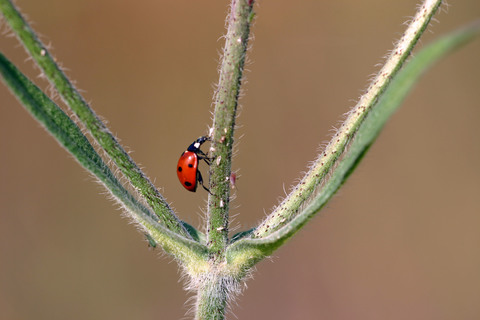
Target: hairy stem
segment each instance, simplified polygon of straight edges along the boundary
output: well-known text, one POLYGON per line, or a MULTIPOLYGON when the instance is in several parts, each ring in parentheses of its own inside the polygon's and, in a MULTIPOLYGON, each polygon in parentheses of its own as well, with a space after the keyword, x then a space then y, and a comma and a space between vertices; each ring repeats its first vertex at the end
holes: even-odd
MULTIPOLYGON (((76 158, 81 165, 99 179, 113 196, 128 212, 131 217, 149 234, 152 241, 161 245, 164 250, 174 256, 188 268, 190 274, 197 274, 205 271, 206 247, 195 241, 182 236, 167 229, 162 225, 158 223, 158 219, 154 213, 140 202, 127 190, 123 186, 96 152, 93 147, 72 119, 11 63, 4 55, 0 53, 0 75, 2 79, 16 97, 30 114, 69 152, 76 158)), ((30 157, 35 158, 35 154, 30 157)))
POLYGON ((250 27, 253 17, 253 0, 232 0, 230 12, 228 16, 228 27, 223 57, 219 71, 219 81, 215 95, 215 103, 212 146, 211 150, 214 160, 210 168, 210 189, 213 194, 209 198, 208 204, 207 243, 212 256, 218 260, 222 260, 224 250, 228 241, 228 218, 230 190, 230 184, 229 180, 231 169, 232 146, 234 141, 233 136, 239 94, 249 35, 250 27))
POLYGON ((253 18, 253 0, 232 0, 229 14, 227 17, 228 25, 223 56, 219 70, 219 80, 214 98, 214 120, 210 153, 214 158, 210 167, 210 189, 212 193, 209 197, 208 204, 207 239, 207 245, 209 253, 209 262, 212 270, 194 280, 197 292, 196 310, 195 319, 199 320, 214 319, 224 319, 227 305, 230 296, 235 290, 237 282, 230 277, 222 275, 222 270, 226 269, 225 258, 225 252, 228 242, 228 228, 230 192, 230 181, 232 150, 234 140, 233 136, 239 95, 250 29, 253 18))
POLYGON ((410 23, 407 29, 387 59, 386 63, 373 80, 366 92, 360 99, 354 108, 350 111, 348 116, 325 149, 323 153, 319 156, 310 170, 289 195, 259 226, 253 233, 253 237, 264 237, 286 224, 298 214, 300 206, 311 200, 313 194, 322 181, 334 166, 355 134, 359 126, 395 74, 398 72, 410 54, 413 48, 442 2, 441 0, 426 0, 419 8, 415 16, 410 23))
POLYGON ((238 283, 230 277, 221 275, 213 271, 210 273, 205 274, 200 281, 199 286, 196 304, 196 311, 195 320, 220 320, 224 319, 227 305, 232 294, 236 294, 238 290, 238 283))
POLYGON ((68 105, 115 164, 128 179, 136 191, 142 196, 158 217, 160 223, 164 225, 170 230, 181 234, 186 237, 191 237, 166 201, 154 186, 119 143, 110 131, 85 101, 57 64, 43 43, 39 39, 17 9, 10 0, 0 0, 0 7, 5 19, 33 59, 40 67, 42 71, 58 92, 64 101, 68 105))

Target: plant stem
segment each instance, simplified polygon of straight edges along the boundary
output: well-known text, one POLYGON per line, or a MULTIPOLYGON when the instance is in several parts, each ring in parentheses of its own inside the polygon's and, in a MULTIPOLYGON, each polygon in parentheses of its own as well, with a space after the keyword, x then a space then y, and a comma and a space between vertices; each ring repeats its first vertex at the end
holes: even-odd
POLYGON ((392 78, 400 69, 410 54, 413 48, 442 2, 441 0, 425 0, 410 23, 407 29, 392 51, 385 64, 371 83, 365 94, 360 99, 357 104, 349 113, 347 117, 323 152, 317 159, 311 169, 289 195, 259 226, 254 232, 253 237, 264 237, 282 227, 294 218, 299 212, 299 208, 313 198, 317 189, 322 181, 332 169, 344 152, 346 147, 354 136, 358 128, 372 107, 377 101, 378 97, 382 94, 392 78))
POLYGON ((208 204, 207 239, 207 245, 209 252, 209 258, 210 270, 193 280, 197 295, 195 320, 213 319, 218 320, 224 319, 226 307, 231 294, 235 294, 238 282, 231 277, 223 275, 226 269, 225 258, 225 252, 228 242, 228 229, 230 190, 230 181, 232 150, 234 140, 233 137, 237 107, 251 24, 254 16, 253 11, 253 0, 232 0, 229 14, 227 18, 228 24, 223 56, 219 71, 219 80, 214 99, 215 110, 212 137, 212 146, 209 152, 214 159, 210 167, 210 189, 212 193, 209 197, 208 204))
POLYGON ((228 218, 230 194, 230 181, 232 149, 234 141, 233 137, 238 100, 249 36, 250 26, 253 19, 253 0, 232 0, 228 21, 228 27, 223 57, 219 71, 219 81, 214 98, 215 103, 212 146, 211 150, 214 160, 210 167, 210 189, 214 195, 209 196, 208 204, 207 241, 211 256, 220 261, 223 260, 223 252, 228 241, 228 218))
POLYGON ((342 157, 337 166, 314 199, 294 218, 287 224, 278 230, 262 238, 255 238, 245 237, 229 245, 226 254, 227 260, 230 266, 231 274, 240 275, 266 256, 270 255, 304 225, 326 204, 354 170, 375 140, 388 120, 399 107, 404 99, 417 82, 423 73, 440 59, 464 45, 480 35, 480 20, 440 38, 427 46, 417 53, 414 58, 410 61, 398 72, 365 119, 359 127, 355 138, 349 146, 348 152, 342 157))
MULTIPOLYGON (((50 99, 34 84, 13 65, 4 55, 0 53, 0 76, 5 83, 30 114, 69 152, 74 156, 77 161, 100 181, 129 214, 149 235, 151 240, 161 245, 163 249, 179 260, 187 268, 189 273, 193 275, 203 273, 209 268, 206 262, 207 248, 198 242, 182 236, 167 229, 162 225, 158 223, 158 219, 154 213, 130 193, 116 177, 98 154, 80 129, 70 117, 50 99)), ((30 157, 35 159, 35 154, 30 157)))
POLYGON ((232 282, 231 278, 222 276, 214 272, 205 275, 201 282, 197 298, 195 320, 223 320, 225 317, 225 313, 228 300, 233 289, 237 287, 235 282, 232 282))
POLYGON ((154 186, 119 143, 110 131, 89 106, 56 63, 43 43, 39 39, 17 9, 10 0, 0 0, 0 8, 6 20, 21 42, 48 79, 54 86, 66 104, 70 107, 115 164, 128 179, 133 187, 145 200, 159 218, 159 222, 171 230, 191 239, 191 237, 166 201, 154 186))

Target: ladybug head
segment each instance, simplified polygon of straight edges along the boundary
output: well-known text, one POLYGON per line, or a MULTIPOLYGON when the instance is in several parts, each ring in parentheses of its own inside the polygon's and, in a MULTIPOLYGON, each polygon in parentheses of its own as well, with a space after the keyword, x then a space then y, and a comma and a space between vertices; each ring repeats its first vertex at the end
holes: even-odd
POLYGON ((194 153, 198 152, 199 149, 201 145, 207 141, 210 141, 210 138, 205 136, 201 136, 203 137, 200 137, 196 140, 188 147, 187 151, 196 152, 194 153))

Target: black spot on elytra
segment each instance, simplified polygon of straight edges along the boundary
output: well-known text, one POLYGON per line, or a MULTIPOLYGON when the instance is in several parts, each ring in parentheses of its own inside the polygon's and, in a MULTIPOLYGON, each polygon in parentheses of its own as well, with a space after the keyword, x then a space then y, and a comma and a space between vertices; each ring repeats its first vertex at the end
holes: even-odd
POLYGON ((190 168, 193 168, 193 164, 188 164, 189 169, 190 168))
POLYGON ((193 185, 189 182, 187 181, 185 181, 185 184, 184 182, 185 186, 189 187, 193 185))
POLYGON ((178 168, 178 172, 182 172, 182 167, 180 165, 178 168))

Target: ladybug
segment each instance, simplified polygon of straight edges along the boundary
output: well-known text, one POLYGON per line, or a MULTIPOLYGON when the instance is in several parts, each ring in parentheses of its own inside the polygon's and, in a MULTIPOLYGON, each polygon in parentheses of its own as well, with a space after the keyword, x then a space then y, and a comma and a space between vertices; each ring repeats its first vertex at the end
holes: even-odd
POLYGON ((179 180, 183 187, 192 192, 196 191, 199 182, 205 190, 211 194, 210 190, 204 186, 203 181, 202 175, 198 169, 198 165, 200 160, 204 160, 210 166, 210 160, 204 152, 200 150, 200 146, 206 141, 211 140, 207 137, 203 136, 193 142, 181 155, 177 165, 177 175, 179 180))

